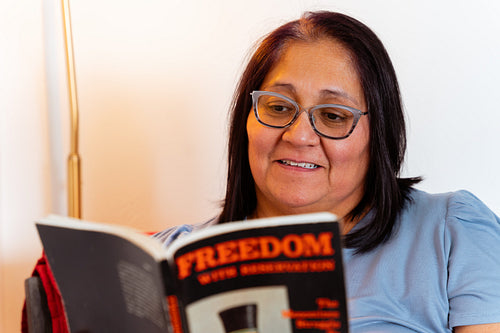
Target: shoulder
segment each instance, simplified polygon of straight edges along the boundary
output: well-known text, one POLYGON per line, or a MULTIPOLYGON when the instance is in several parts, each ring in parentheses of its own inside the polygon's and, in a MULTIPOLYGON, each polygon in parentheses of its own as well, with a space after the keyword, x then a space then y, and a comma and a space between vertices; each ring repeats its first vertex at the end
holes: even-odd
POLYGON ((498 223, 498 217, 479 199, 469 191, 463 190, 452 192, 433 194, 421 190, 413 189, 410 193, 410 199, 404 212, 408 212, 412 215, 425 215, 437 217, 441 217, 443 220, 450 221, 478 223, 486 222, 490 224, 498 223))
POLYGON ((179 238, 190 233, 197 231, 218 223, 218 216, 204 222, 196 224, 184 224, 168 228, 164 230, 154 234, 151 237, 161 242, 163 245, 165 247, 171 244, 174 240, 179 238))
POLYGON ((400 214, 397 235, 413 239, 417 234, 419 239, 424 239, 424 235, 429 236, 428 241, 436 241, 438 238, 444 252, 451 251, 455 244, 461 243, 461 246, 469 247, 467 240, 472 243, 483 242, 492 244, 496 242, 500 245, 500 220, 483 202, 470 192, 464 190, 452 192, 433 194, 414 189, 410 192, 409 201, 400 214))
POLYGON ((473 225, 487 225, 499 227, 500 221, 493 211, 492 211, 478 198, 473 194, 467 191, 461 190, 463 191, 454 192, 449 202, 447 212, 447 221, 455 221, 462 224, 467 223, 473 225))
POLYGON ((401 215, 402 228, 410 228, 414 232, 420 232, 427 229, 442 235, 443 243, 448 250, 457 249, 456 245, 469 249, 471 246, 477 248, 483 246, 479 244, 489 244, 500 250, 500 218, 473 194, 464 190, 438 194, 432 194, 419 190, 412 190, 409 203, 401 215))

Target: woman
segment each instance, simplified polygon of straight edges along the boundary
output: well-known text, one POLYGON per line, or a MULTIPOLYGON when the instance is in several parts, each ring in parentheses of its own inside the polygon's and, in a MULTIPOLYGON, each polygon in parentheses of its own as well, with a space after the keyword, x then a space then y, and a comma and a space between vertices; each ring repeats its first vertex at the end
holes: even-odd
POLYGON ((500 259, 495 255, 500 249, 500 220, 474 196, 467 192, 432 195, 411 188, 420 178, 403 179, 399 177, 406 146, 405 126, 398 85, 392 64, 382 44, 370 29, 354 19, 338 13, 318 12, 308 14, 275 30, 262 41, 242 76, 233 102, 229 147, 228 185, 222 212, 218 218, 202 225, 181 226, 155 235, 166 245, 182 234, 217 223, 225 223, 237 220, 322 211, 329 211, 342 218, 345 241, 344 256, 351 332, 500 332, 500 259))

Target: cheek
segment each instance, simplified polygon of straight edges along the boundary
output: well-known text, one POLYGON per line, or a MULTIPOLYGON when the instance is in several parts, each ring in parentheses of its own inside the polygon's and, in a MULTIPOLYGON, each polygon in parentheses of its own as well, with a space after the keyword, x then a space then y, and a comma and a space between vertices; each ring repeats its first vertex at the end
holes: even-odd
POLYGON ((265 127, 259 123, 252 112, 251 112, 247 120, 248 150, 248 155, 251 171, 255 179, 260 177, 258 176, 263 176, 268 170, 272 159, 272 155, 278 141, 279 142, 282 131, 275 129, 265 127))
POLYGON ((249 115, 247 122, 248 148, 249 161, 252 172, 254 174, 259 171, 260 167, 264 160, 263 158, 267 153, 265 141, 265 131, 263 134, 263 126, 259 124, 252 112, 249 115))
POLYGON ((252 110, 248 117, 246 126, 248 138, 249 146, 249 153, 251 150, 254 154, 261 155, 266 154, 272 150, 277 139, 279 139, 279 135, 280 131, 278 130, 266 127, 260 124, 255 117, 255 116, 252 110))
POLYGON ((351 173, 358 174, 363 178, 368 166, 370 157, 369 150, 370 152, 369 137, 368 123, 366 120, 360 123, 353 133, 347 139, 336 141, 325 141, 323 145, 329 161, 332 168, 344 168, 342 171, 347 174, 351 173))

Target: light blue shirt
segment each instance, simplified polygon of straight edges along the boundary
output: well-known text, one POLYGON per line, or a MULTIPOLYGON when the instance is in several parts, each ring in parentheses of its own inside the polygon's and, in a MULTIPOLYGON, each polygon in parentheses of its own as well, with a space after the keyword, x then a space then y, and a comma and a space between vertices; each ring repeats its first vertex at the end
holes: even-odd
MULTIPOLYGON (((433 195, 414 189, 411 193, 412 200, 402 211, 392 238, 368 253, 355 255, 352 249, 343 249, 350 327, 350 333, 375 332, 388 333, 427 332, 431 333, 451 332, 451 327, 496 322, 500 322, 500 219, 473 195, 465 191, 433 195)), ((154 235, 166 245, 181 235, 216 223, 216 219, 197 225, 184 225, 154 235)), ((371 220, 370 213, 352 229, 361 227, 371 220)))
MULTIPOLYGON (((400 217, 394 236, 386 243, 366 254, 354 255, 352 248, 343 250, 351 332, 451 332, 450 327, 495 322, 500 322, 500 220, 486 206, 470 193, 465 191, 435 195, 416 190, 411 193, 412 203, 408 204, 400 217)), ((369 215, 355 227, 357 228, 369 221, 369 215)))

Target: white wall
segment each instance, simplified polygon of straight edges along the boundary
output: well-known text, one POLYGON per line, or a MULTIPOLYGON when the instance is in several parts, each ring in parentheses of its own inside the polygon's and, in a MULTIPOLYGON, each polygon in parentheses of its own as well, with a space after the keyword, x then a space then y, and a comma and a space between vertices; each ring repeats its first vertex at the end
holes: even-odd
MULTIPOLYGON (((255 0, 250 2, 222 1, 148 0, 144 1, 88 0, 71 2, 81 124, 83 218, 129 225, 145 230, 158 230, 174 224, 199 222, 215 214, 224 189, 226 117, 234 86, 250 46, 264 33, 308 9, 333 9, 352 14, 372 27, 385 43, 398 71, 409 122, 409 145, 406 175, 424 175, 426 180, 420 187, 432 191, 445 191, 466 188, 472 190, 499 214, 500 198, 496 193, 500 180, 496 173, 499 165, 500 113, 496 98, 500 69, 498 36, 500 32, 500 3, 484 0, 467 1, 451 0, 393 1, 389 0, 339 1, 255 0)), ((0 332, 18 332, 23 293, 22 281, 30 272, 40 252, 40 245, 31 221, 50 212, 65 214, 65 160, 67 155, 69 122, 59 0, 1 0, 0 12, 0 332)))

